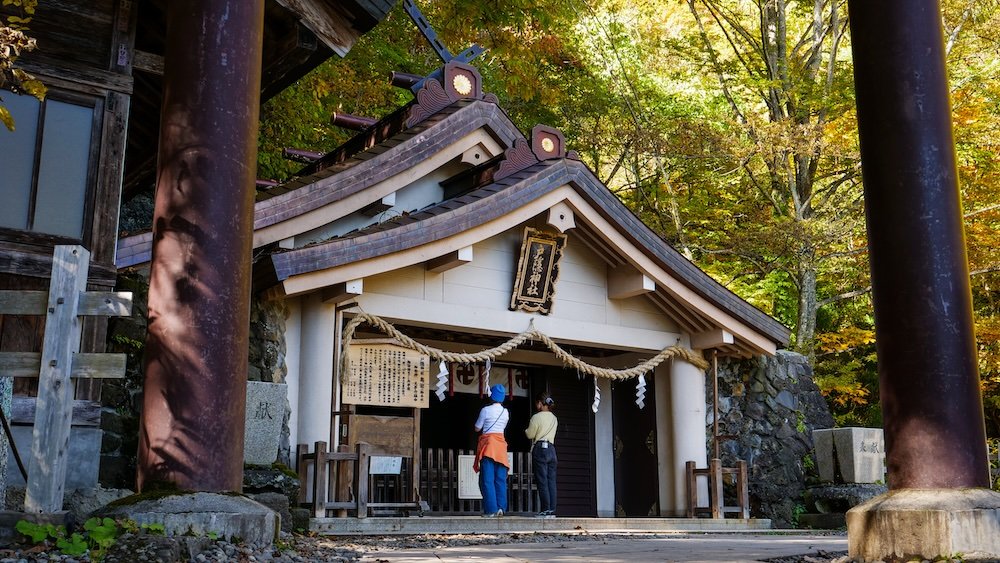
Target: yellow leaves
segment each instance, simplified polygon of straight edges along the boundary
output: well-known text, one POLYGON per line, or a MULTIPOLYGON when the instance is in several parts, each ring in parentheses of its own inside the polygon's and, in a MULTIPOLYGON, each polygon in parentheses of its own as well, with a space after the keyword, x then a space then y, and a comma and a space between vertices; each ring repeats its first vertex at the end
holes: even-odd
POLYGON ((835 406, 849 409, 856 407, 861 407, 867 405, 869 401, 870 392, 860 382, 854 381, 849 382, 831 381, 827 380, 823 381, 817 380, 822 395, 835 406))
POLYGON ((841 329, 837 332, 823 333, 816 336, 818 349, 824 353, 834 353, 845 352, 860 346, 871 344, 875 342, 875 335, 874 331, 852 326, 841 329))
POLYGON ((43 100, 47 92, 47 87, 39 80, 32 78, 33 79, 26 80, 21 83, 20 88, 22 90, 26 93, 35 97, 40 101, 43 100))
POLYGON ((10 131, 14 131, 15 127, 14 120, 8 109, 0 104, 0 120, 6 127, 10 131))

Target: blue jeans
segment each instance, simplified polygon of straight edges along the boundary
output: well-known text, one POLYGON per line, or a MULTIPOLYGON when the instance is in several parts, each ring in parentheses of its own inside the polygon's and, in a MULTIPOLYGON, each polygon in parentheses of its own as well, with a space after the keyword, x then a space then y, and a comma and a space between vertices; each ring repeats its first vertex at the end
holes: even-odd
POLYGON ((556 477, 557 459, 554 444, 545 442, 536 442, 532 449, 532 467, 540 501, 540 512, 549 511, 555 512, 556 507, 556 477))
POLYGON ((483 511, 487 514, 495 513, 499 510, 506 512, 508 508, 507 495, 507 467, 487 457, 483 457, 480 462, 479 484, 483 499, 483 511))

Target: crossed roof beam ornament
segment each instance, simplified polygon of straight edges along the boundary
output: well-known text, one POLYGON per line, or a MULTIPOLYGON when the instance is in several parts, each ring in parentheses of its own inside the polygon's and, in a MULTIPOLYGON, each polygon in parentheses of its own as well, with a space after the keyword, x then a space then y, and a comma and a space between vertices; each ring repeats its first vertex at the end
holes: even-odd
POLYGON ((413 0, 403 0, 403 6, 411 19, 442 61, 443 65, 426 76, 419 79, 409 85, 409 89, 416 94, 428 79, 443 81, 444 65, 450 62, 468 63, 480 56, 486 50, 478 44, 473 44, 456 55, 452 54, 450 50, 444 45, 433 28, 419 9, 413 0))

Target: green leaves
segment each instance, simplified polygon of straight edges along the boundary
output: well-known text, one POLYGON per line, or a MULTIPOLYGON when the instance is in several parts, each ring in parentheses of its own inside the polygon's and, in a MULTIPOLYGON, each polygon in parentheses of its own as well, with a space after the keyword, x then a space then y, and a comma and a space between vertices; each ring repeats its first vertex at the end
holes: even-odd
MULTIPOLYGON (((43 524, 38 524, 25 520, 18 521, 15 526, 17 531, 36 544, 51 540, 63 554, 77 557, 90 552, 93 557, 99 559, 106 550, 114 544, 121 532, 138 530, 136 523, 130 520, 120 523, 110 518, 93 517, 84 522, 83 533, 75 532, 68 534, 66 529, 63 525, 43 524)), ((150 528, 159 527, 162 533, 163 524, 150 524, 150 528)), ((144 529, 148 526, 143 524, 144 529)))

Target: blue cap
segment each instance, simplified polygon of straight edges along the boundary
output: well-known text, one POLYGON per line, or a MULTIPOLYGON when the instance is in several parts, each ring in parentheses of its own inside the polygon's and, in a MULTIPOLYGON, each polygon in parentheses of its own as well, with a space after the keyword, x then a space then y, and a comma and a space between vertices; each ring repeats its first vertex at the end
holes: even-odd
POLYGON ((503 384, 496 384, 490 387, 490 398, 495 402, 503 402, 506 396, 506 390, 503 384))

